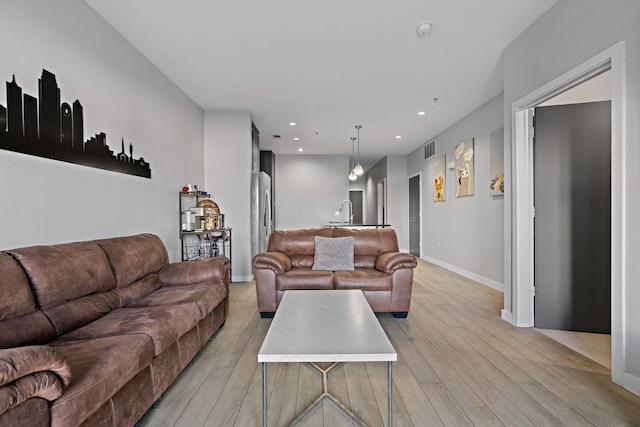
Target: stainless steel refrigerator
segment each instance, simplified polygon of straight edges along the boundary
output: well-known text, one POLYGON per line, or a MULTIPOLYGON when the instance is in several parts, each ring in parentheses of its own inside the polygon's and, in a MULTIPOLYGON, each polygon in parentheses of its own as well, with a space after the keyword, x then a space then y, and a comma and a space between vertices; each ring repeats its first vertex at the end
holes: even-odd
POLYGON ((272 212, 271 205, 271 178, 265 171, 258 174, 252 174, 252 186, 251 193, 252 197, 251 204, 252 216, 251 230, 252 250, 252 256, 265 251, 267 247, 269 235, 273 227, 271 212, 272 212))

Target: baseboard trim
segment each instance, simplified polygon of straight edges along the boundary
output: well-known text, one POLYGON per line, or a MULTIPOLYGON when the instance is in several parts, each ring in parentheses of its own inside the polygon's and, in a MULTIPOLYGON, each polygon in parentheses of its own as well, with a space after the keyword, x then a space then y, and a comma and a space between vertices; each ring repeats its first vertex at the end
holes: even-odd
POLYGON ((236 276, 234 274, 231 278, 231 281, 234 282, 247 282, 255 280, 253 275, 245 276, 236 276))
POLYGON ((511 324, 515 324, 513 322, 513 316, 511 312, 504 309, 502 309, 501 312, 501 319, 511 324))
POLYGON ((623 382, 622 386, 634 393, 640 396, 640 377, 629 373, 624 371, 623 376, 623 382))
POLYGON ((421 258, 432 263, 451 271, 478 282, 486 286, 496 290, 504 293, 504 286, 503 284, 479 275, 468 271, 458 267, 436 259, 423 255, 422 254, 421 258))

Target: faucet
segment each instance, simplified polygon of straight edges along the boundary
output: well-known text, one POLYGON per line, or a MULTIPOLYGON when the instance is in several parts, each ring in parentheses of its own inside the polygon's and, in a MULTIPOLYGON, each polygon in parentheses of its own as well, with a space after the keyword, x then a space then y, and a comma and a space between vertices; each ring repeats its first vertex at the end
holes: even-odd
POLYGON ((352 202, 348 199, 343 201, 338 211, 334 212, 337 217, 343 209, 346 202, 349 206, 349 224, 352 225, 354 216, 352 212, 352 202))

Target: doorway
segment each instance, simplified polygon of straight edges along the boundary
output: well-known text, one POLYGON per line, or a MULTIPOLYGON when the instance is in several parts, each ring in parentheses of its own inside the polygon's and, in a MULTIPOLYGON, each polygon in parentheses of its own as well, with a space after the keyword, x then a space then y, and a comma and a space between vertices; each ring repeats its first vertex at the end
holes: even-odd
POLYGON ((349 190, 349 199, 351 202, 352 206, 353 224, 363 224, 363 190, 349 190))
POLYGON ((611 69, 611 107, 612 111, 611 148, 611 362, 612 381, 623 383, 625 362, 624 339, 624 291, 628 285, 628 280, 624 274, 624 239, 626 224, 624 220, 624 151, 627 143, 624 138, 625 88, 625 42, 618 43, 516 101, 512 103, 511 111, 512 147, 511 151, 512 173, 509 177, 510 185, 509 197, 511 204, 509 231, 513 256, 504 275, 511 281, 510 292, 505 292, 505 310, 501 313, 504 319, 520 327, 530 327, 534 325, 534 231, 532 126, 533 122, 533 108, 563 92, 578 85, 607 70, 611 69))
POLYGON ((409 178, 408 184, 409 212, 409 252, 417 257, 421 257, 421 175, 417 174, 409 178))

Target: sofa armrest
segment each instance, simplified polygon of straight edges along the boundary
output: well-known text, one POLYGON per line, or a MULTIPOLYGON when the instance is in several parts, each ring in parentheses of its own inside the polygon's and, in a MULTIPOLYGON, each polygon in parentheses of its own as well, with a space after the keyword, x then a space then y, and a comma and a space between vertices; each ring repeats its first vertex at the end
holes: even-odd
POLYGON ((414 255, 402 252, 387 252, 378 257, 375 263, 375 268, 380 271, 390 274, 399 269, 406 268, 415 268, 417 265, 417 261, 414 255))
POLYGON ((48 346, 29 346, 5 349, 0 349, 0 415, 33 397, 40 397, 50 401, 54 400, 60 396, 64 388, 69 384, 71 377, 71 368, 65 357, 48 346))
POLYGON ((253 265, 254 269, 268 269, 273 271, 277 275, 284 273, 292 268, 291 258, 282 252, 264 252, 256 255, 253 260, 253 265))
POLYGON ((230 261, 225 257, 219 256, 200 260, 185 261, 172 263, 166 266, 159 271, 159 278, 162 286, 177 286, 217 282, 223 282, 226 280, 228 271, 230 267, 230 261))

